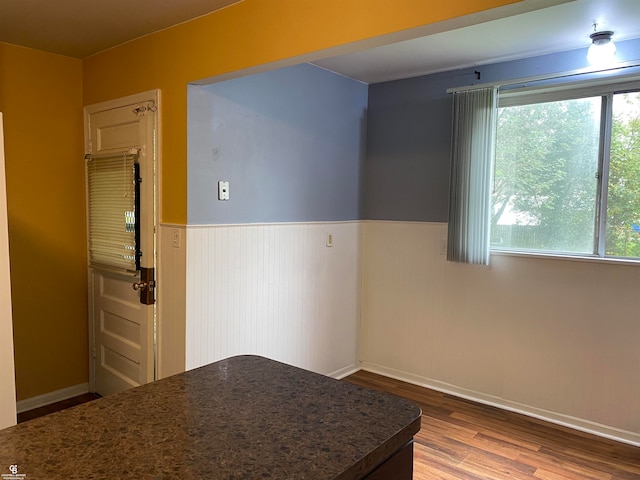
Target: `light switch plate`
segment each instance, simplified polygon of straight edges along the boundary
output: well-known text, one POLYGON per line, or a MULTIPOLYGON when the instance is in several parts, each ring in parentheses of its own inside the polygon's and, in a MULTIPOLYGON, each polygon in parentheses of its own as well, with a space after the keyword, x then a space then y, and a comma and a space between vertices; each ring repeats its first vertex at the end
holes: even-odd
POLYGON ((218 199, 221 200, 229 200, 229 182, 227 181, 219 181, 218 184, 218 199))

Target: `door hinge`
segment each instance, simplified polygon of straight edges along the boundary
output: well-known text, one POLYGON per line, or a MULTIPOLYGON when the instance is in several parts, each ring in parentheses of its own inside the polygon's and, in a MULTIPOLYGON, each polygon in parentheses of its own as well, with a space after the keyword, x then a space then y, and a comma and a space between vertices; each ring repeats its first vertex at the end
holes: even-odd
POLYGON ((139 105, 132 110, 134 114, 138 116, 142 116, 146 114, 148 111, 153 112, 157 111, 157 106, 155 102, 156 101, 150 101, 140 105, 139 105))

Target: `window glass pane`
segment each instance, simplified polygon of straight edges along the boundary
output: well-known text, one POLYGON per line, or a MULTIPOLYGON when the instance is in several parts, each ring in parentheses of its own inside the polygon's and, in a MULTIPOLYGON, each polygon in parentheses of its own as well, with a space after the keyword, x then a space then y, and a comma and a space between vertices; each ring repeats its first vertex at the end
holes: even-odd
POLYGON ((89 261, 92 266, 108 267, 131 272, 136 271, 135 205, 135 155, 120 154, 112 156, 98 157, 91 157, 87 160, 88 226, 88 239, 89 261))
POLYGON ((499 108, 493 197, 492 244, 494 248, 515 249, 592 254, 594 250, 598 160, 601 110, 601 97, 578 99, 499 108))
POLYGON ((634 92, 614 95, 613 104, 612 132, 610 158, 607 211, 606 238, 606 254, 611 256, 626 257, 640 257, 640 92, 634 92))

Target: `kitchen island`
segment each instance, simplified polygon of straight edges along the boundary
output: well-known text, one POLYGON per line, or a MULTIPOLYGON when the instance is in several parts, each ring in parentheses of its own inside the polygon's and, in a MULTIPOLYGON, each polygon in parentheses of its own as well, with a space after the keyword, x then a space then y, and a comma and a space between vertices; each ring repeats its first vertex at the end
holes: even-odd
POLYGON ((9 467, 13 465, 23 480, 92 479, 186 479, 229 480, 239 479, 310 480, 384 479, 407 480, 412 479, 413 435, 419 431, 421 411, 417 405, 398 397, 369 390, 261 357, 237 356, 0 431, 0 473, 11 474, 9 467))

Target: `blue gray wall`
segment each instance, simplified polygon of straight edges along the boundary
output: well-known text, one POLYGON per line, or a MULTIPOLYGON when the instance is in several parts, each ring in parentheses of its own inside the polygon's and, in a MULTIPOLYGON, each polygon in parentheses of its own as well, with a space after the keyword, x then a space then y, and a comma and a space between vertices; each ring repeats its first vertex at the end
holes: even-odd
MULTIPOLYGON (((452 96, 446 93, 447 89, 479 83, 489 83, 545 74, 570 71, 587 67, 585 48, 561 53, 446 72, 403 80, 374 84, 369 87, 367 147, 363 188, 364 218, 378 220, 447 222, 452 118, 452 96), (473 70, 481 71, 481 79, 477 81, 473 70)), ((617 59, 623 62, 640 59, 640 40, 617 43, 617 59)))
MULTIPOLYGON (((205 86, 190 86, 188 98, 188 224, 212 224, 335 221, 363 219, 403 221, 446 222, 448 209, 452 98, 446 89, 478 83, 500 82, 531 76, 586 68, 586 48, 556 54, 469 68, 368 86, 307 64, 205 86), (230 201, 217 201, 217 183, 220 179, 230 181, 230 201), (481 80, 476 80, 474 69, 481 72, 481 80)), ((638 60, 640 49, 640 40, 617 43, 619 61, 638 60)))
POLYGON ((306 64, 205 86, 189 86, 188 99, 188 224, 263 223, 354 220, 362 218, 361 201, 361 171, 365 154, 367 85, 310 65, 306 64), (217 201, 217 184, 219 180, 230 181, 230 201, 217 201))

